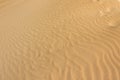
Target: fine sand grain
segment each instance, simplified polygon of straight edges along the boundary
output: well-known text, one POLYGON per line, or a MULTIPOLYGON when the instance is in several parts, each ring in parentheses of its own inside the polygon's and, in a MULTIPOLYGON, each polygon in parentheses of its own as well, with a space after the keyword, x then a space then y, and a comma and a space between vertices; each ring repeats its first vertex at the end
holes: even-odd
POLYGON ((0 0, 0 80, 120 80, 120 0, 0 0))

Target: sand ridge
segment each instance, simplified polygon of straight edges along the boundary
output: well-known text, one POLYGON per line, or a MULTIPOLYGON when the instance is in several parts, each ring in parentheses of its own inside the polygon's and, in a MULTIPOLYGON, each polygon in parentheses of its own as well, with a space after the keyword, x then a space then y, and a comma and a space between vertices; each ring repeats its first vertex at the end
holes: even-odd
POLYGON ((0 80, 120 80, 120 34, 119 36, 120 30, 120 9, 119 11, 120 6, 120 2, 117 0, 1 0, 0 3, 0 80))

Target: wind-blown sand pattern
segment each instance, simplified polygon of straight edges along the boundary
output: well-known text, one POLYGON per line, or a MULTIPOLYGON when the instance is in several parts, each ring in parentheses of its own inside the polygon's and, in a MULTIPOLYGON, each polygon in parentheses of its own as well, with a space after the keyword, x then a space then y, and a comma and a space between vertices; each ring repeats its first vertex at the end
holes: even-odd
POLYGON ((0 0, 0 80, 120 80, 120 0, 0 0))

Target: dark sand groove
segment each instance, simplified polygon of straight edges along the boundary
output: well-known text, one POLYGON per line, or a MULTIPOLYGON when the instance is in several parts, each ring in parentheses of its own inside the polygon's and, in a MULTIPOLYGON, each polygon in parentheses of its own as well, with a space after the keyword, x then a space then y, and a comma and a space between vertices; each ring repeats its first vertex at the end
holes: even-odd
POLYGON ((107 71, 106 72, 106 76, 105 74, 104 79, 106 79, 110 80, 112 77, 111 78, 112 74, 112 73, 109 66, 106 61, 105 54, 103 57, 103 62, 105 66, 107 71))
MULTIPOLYGON (((118 72, 115 72, 117 71, 115 66, 114 68, 114 64, 113 66, 111 61, 110 63, 108 57, 106 57, 106 60, 108 63, 112 72, 111 71, 112 75, 116 76, 114 79, 119 80, 118 78, 119 76, 118 72)), ((113 76, 112 78, 111 76, 111 80, 113 80, 113 76)))
MULTIPOLYGON (((118 44, 119 40, 116 39, 119 39, 119 36, 113 35, 113 33, 111 34, 110 34, 105 35, 111 39, 112 40, 109 40, 111 44, 112 45, 108 44, 108 46, 111 48, 112 52, 112 57, 115 57, 115 60, 116 58, 119 62, 119 56, 118 58, 119 54, 119 42, 118 44), (114 48, 112 44, 112 42, 114 44, 114 48), (116 40, 117 40, 117 41, 116 42, 116 40)), ((119 65, 119 64, 118 63, 118 65, 119 65)))
POLYGON ((115 71, 115 74, 114 75, 116 76, 116 80, 119 80, 120 79, 119 74, 119 70, 118 72, 119 69, 118 68, 113 61, 114 60, 110 58, 112 57, 108 56, 109 59, 111 63, 112 68, 113 66, 113 71, 115 71))

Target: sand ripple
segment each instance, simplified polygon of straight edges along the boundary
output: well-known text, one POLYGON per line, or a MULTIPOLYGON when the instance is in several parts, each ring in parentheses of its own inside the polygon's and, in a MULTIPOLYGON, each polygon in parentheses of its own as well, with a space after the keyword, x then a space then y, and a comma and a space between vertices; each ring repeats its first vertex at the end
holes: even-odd
POLYGON ((116 0, 0 0, 0 80, 120 80, 120 34, 119 36, 120 30, 120 9, 119 11, 120 6, 120 2, 116 0))

